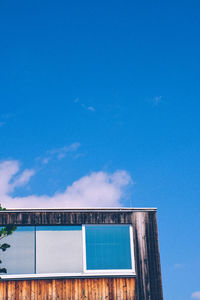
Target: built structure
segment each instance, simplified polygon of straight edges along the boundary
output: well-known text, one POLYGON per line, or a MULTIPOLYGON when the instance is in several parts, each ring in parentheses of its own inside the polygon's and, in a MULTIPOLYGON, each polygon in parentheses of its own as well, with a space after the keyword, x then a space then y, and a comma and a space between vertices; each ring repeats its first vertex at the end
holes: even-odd
POLYGON ((94 300, 126 300, 163 300, 157 224, 157 211, 153 208, 104 208, 100 209, 13 209, 0 212, 0 226, 16 225, 17 229, 3 240, 11 246, 5 252, 1 252, 2 267, 7 269, 7 274, 0 274, 0 300, 43 300, 47 299, 94 300))

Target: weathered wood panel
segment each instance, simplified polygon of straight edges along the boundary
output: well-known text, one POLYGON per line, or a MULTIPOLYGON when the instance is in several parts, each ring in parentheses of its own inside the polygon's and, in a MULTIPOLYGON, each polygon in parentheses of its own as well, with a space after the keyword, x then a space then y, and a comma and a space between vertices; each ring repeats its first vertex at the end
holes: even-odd
MULTIPOLYGON (((83 210, 64 209, 58 210, 16 210, 0 211, 0 226, 9 224, 20 225, 28 225, 32 226, 43 225, 70 225, 93 224, 133 224, 133 233, 136 271, 136 282, 137 300, 163 300, 162 284, 161 275, 160 260, 158 238, 157 220, 156 209, 92 209, 83 210)), ((120 299, 120 295, 118 289, 113 289, 117 293, 113 299, 120 299)), ((55 287, 49 287, 53 294, 55 294, 55 287)), ((114 280, 111 285, 115 286, 116 282, 114 280)), ((88 281, 89 286, 94 283, 88 281)), ((74 288, 71 287, 74 292, 75 294, 74 288)), ((95 285, 94 290, 97 289, 95 285)))
POLYGON ((158 238, 157 221, 156 212, 138 212, 133 214, 132 215, 132 220, 134 235, 134 247, 136 267, 137 281, 137 300, 163 300, 162 281, 161 277, 160 256, 159 251, 158 238))
POLYGON ((86 278, 82 279, 78 278, 76 279, 68 279, 36 280, 29 280, 7 281, 0 281, 0 300, 69 300, 136 300, 135 287, 135 278, 86 278))
POLYGON ((13 224, 18 225, 28 225, 32 226, 39 225, 70 225, 91 224, 107 224, 105 223, 114 224, 131 224, 131 216, 132 212, 118 212, 120 211, 112 212, 103 212, 105 211, 99 212, 77 212, 75 211, 71 212, 67 211, 49 212, 43 211, 33 212, 27 211, 23 212, 7 211, 0 211, 0 226, 3 225, 13 224))

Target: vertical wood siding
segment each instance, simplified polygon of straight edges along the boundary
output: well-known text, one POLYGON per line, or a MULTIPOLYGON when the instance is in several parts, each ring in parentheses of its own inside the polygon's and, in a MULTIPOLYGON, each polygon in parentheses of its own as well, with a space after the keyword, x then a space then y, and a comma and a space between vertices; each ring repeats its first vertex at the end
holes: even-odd
POLYGON ((132 221, 134 232, 134 247, 136 267, 137 281, 137 300, 163 300, 162 282, 161 275, 160 258, 158 240, 157 220, 155 212, 138 212, 132 215, 132 221))
MULTIPOLYGON (((135 255, 136 275, 136 299, 139 300, 163 300, 162 284, 158 238, 157 219, 156 209, 141 209, 136 210, 132 209, 125 209, 121 211, 118 209, 101 209, 99 210, 91 209, 86 210, 63 210, 47 211, 43 210, 39 211, 31 211, 27 210, 17 211, 0 211, 0 226, 9 224, 37 226, 38 225, 70 225, 93 224, 133 224, 134 251, 135 255)), ((109 288, 106 288, 107 284, 102 286, 101 297, 108 292, 107 289, 113 291, 113 298, 98 298, 101 299, 135 299, 135 298, 121 298, 120 293, 124 293, 121 285, 122 279, 117 286, 116 284, 118 279, 109 282, 109 288)), ((96 286, 94 278, 91 282, 86 280, 89 290, 94 294, 96 289, 98 294, 100 289, 96 286)), ((35 285, 37 286, 39 292, 42 293, 44 287, 40 285, 39 281, 35 281, 35 285)), ((55 291, 55 287, 53 290, 51 284, 49 284, 49 295, 55 291)), ((127 287, 131 284, 132 280, 126 282, 127 287)), ((61 285, 62 290, 66 290, 66 286, 61 285)), ((88 300, 82 296, 78 299, 88 300)), ((81 281, 81 285, 85 284, 85 281, 81 281)), ((9 291, 12 295, 12 286, 9 291)), ((59 298, 50 298, 45 298, 48 299, 61 299, 59 298)), ((65 298, 68 299, 77 299, 75 298, 65 298)), ((73 284, 79 284, 78 281, 73 284)), ((109 279, 101 279, 102 281, 109 279)), ((131 289, 127 292, 131 293, 131 289)), ((7 284, 5 289, 8 289, 7 284)), ((27 298, 30 299, 37 299, 35 298, 27 298)), ((92 299, 99 299, 97 298, 89 298, 92 299)), ((76 292, 72 289, 74 294, 76 292)), ((21 292, 23 294, 23 288, 21 292)))
POLYGON ((135 278, 104 278, 88 279, 70 279, 36 280, 5 281, 0 281, 0 300, 135 300, 135 278))

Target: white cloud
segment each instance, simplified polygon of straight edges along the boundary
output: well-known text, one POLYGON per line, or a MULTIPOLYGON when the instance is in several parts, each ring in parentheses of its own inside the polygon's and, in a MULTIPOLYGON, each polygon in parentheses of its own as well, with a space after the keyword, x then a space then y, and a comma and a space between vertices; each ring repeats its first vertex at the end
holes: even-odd
POLYGON ((73 152, 77 151, 80 146, 80 143, 76 142, 77 143, 74 143, 68 146, 66 146, 48 151, 49 154, 54 155, 54 153, 57 157, 57 159, 61 159, 65 157, 67 153, 72 152, 73 152))
POLYGON ((90 111, 95 112, 96 111, 94 107, 93 106, 89 106, 87 109, 90 111))
POLYGON ((22 174, 17 177, 14 181, 12 185, 13 189, 14 188, 25 185, 25 184, 29 182, 30 178, 35 174, 35 171, 31 169, 27 169, 23 171, 22 174))
POLYGON ((97 110, 92 106, 88 106, 83 103, 80 102, 79 97, 77 97, 74 99, 74 103, 77 104, 78 103, 80 107, 83 107, 81 108, 94 112, 97 110))
POLYGON ((18 173, 20 168, 19 165, 18 161, 5 161, 1 163, 0 164, 0 196, 1 198, 6 195, 9 194, 14 191, 15 188, 21 186, 25 185, 35 173, 35 171, 30 169, 25 170, 12 181, 13 177, 18 173))
POLYGON ((92 106, 86 106, 85 104, 81 104, 81 107, 85 109, 86 110, 88 110, 94 112, 97 110, 92 106))
POLYGON ((191 297, 194 299, 200 299, 200 291, 195 291, 197 292, 192 293, 191 297))
POLYGON ((11 178, 18 172, 19 168, 19 163, 16 161, 5 161, 1 163, 0 164, 0 194, 1 198, 2 196, 7 194, 11 192, 12 191, 12 187, 10 183, 11 178))
POLYGON ((12 179, 19 170, 19 163, 16 161, 7 161, 0 164, 0 193, 2 205, 8 208, 34 208, 67 207, 105 207, 122 206, 121 200, 125 190, 124 190, 132 181, 130 176, 126 171, 122 170, 117 171, 111 174, 104 172, 94 172, 77 180, 70 186, 66 187, 65 191, 61 193, 56 192, 53 196, 44 195, 40 196, 36 195, 32 195, 24 197, 12 197, 12 193, 17 186, 28 183, 28 182, 35 172, 32 170, 25 170, 12 183, 12 179))
POLYGON ((79 148, 81 145, 80 143, 76 142, 72 144, 67 146, 62 147, 49 150, 46 153, 47 156, 43 158, 37 158, 43 163, 41 164, 46 164, 51 160, 54 158, 61 160, 62 159, 70 152, 76 152, 79 148))
POLYGON ((46 158, 42 159, 42 163, 45 164, 46 164, 52 159, 49 157, 44 157, 46 158))

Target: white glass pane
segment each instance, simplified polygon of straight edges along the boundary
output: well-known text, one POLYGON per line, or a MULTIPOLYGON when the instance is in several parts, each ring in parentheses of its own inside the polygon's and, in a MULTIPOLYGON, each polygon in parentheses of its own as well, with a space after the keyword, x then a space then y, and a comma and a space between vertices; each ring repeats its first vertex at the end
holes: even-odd
POLYGON ((38 226, 36 229, 36 273, 66 273, 81 272, 83 263, 82 262, 82 230, 81 226, 38 226))
POLYGON ((1 244, 6 243, 10 245, 10 248, 7 248, 5 252, 1 251, 0 254, 0 258, 2 262, 0 266, 2 268, 7 268, 7 274, 30 274, 34 273, 34 248, 35 250, 34 243, 34 227, 29 227, 19 226, 16 231, 15 231, 10 235, 1 240, 1 244))

